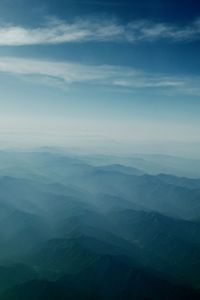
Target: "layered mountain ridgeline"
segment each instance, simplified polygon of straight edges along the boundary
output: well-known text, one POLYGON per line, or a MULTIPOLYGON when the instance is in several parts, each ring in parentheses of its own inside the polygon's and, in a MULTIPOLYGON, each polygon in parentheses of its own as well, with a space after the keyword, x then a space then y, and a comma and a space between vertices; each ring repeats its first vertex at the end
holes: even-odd
MULTIPOLYGON (((163 157, 163 165, 160 155, 156 163, 155 157, 143 158, 143 164, 136 163, 135 168, 133 164, 142 158, 128 158, 105 156, 85 156, 43 151, 27 152, 0 152, 0 300, 53 299, 97 299, 101 300, 120 299, 159 299, 200 299, 200 180, 167 174, 170 168, 164 168, 164 164, 171 160, 175 163, 175 159, 163 157), (155 169, 162 165, 162 174, 156 174, 155 169), (155 163, 154 170, 145 171, 155 163)), ((185 168, 182 175, 180 157, 175 164, 181 176, 187 172, 188 160, 183 160, 185 168)))

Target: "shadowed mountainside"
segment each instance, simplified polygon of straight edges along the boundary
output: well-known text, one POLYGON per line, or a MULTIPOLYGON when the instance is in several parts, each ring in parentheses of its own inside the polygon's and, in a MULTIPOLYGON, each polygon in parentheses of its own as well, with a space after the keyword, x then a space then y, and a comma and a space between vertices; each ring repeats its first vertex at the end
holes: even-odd
MULTIPOLYGON (((0 152, 0 300, 47 299, 97 299, 101 300, 118 299, 159 299, 199 299, 200 273, 200 180, 169 175, 164 168, 161 174, 146 174, 144 168, 123 165, 118 161, 104 157, 100 164, 94 164, 94 157, 86 157, 65 155, 61 153, 41 152, 0 152)), ((158 157, 159 164, 162 158, 158 157)))

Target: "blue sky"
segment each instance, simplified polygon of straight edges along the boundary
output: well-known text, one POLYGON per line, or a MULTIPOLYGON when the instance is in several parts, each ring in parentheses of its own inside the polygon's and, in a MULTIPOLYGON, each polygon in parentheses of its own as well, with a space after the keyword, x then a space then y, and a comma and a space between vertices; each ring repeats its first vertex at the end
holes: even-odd
POLYGON ((0 129, 3 140, 8 134, 11 140, 15 135, 38 137, 45 143, 44 136, 52 136, 47 142, 60 144, 68 137, 89 137, 122 143, 144 142, 159 143, 174 142, 199 143, 200 111, 200 6, 197 1, 176 0, 128 1, 102 1, 82 0, 76 1, 34 0, 1 0, 0 5, 0 80, 1 86, 0 109, 0 129))

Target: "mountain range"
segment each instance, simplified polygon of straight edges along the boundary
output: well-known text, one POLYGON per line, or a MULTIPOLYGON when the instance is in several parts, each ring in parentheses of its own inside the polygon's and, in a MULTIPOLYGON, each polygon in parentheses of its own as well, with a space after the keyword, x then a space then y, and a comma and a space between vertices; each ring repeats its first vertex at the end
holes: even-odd
POLYGON ((200 180, 198 176, 190 177, 191 168, 187 170, 188 159, 175 158, 150 156, 142 159, 136 156, 132 158, 101 155, 97 156, 66 153, 62 151, 44 150, 35 151, 0 151, 0 300, 78 299, 98 300, 120 300, 124 299, 151 300, 200 299, 200 180), (171 166, 165 167, 167 161, 176 161, 175 168, 176 172, 169 173, 171 166), (177 169, 182 159, 183 163, 182 168, 177 169), (156 172, 160 167, 162 172, 156 172))

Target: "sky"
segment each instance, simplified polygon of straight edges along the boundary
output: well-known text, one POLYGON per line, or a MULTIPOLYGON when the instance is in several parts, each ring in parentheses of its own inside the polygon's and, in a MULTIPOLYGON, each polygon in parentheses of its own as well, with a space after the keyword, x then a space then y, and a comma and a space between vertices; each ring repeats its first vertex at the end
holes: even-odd
POLYGON ((95 141, 99 147, 103 143, 115 148, 123 144, 125 148, 134 143, 161 145, 165 148, 170 144, 195 145, 200 144, 200 54, 200 3, 196 0, 141 0, 113 0, 104 1, 96 0, 58 0, 0 0, 0 143, 30 143, 63 145, 81 143, 89 145, 95 141))

